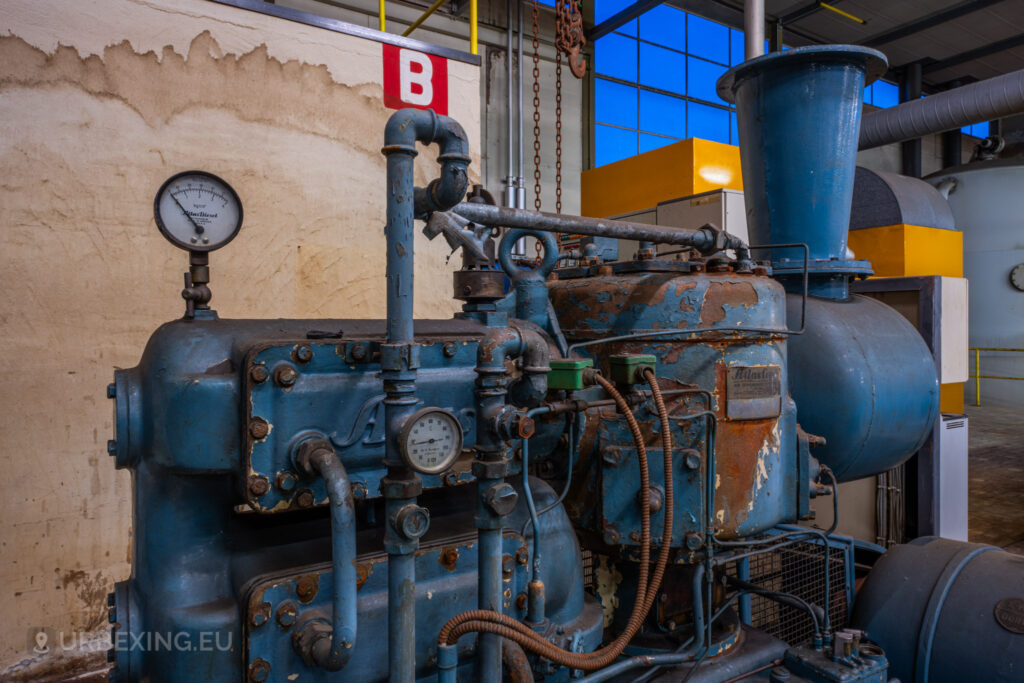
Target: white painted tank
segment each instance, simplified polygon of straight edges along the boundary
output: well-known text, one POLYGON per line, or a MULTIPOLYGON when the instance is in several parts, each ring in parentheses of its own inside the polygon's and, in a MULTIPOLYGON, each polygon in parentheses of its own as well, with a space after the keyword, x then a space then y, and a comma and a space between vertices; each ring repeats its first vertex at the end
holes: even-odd
MULTIPOLYGON (((964 232, 964 274, 969 282, 969 346, 976 347, 1024 348, 1024 292, 1011 282, 1011 273, 1015 267, 1024 263, 1024 159, 998 159, 977 162, 944 170, 925 179, 946 193, 958 228, 964 232)), ((982 403, 988 405, 1024 406, 1024 382, 998 379, 981 379, 982 403)), ((1024 352, 981 352, 982 375, 1024 377, 1024 352)), ((974 404, 975 380, 970 379, 965 386, 967 404, 974 404)), ((1017 278, 1024 289, 1024 264, 1017 278)))

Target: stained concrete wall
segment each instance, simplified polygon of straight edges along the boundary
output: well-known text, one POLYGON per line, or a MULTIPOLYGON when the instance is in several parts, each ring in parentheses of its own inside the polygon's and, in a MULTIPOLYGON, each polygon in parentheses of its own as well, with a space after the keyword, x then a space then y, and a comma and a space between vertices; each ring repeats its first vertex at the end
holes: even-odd
MULTIPOLYGON (((33 626, 75 634, 106 628, 105 597, 115 581, 128 577, 131 515, 129 474, 116 471, 104 448, 113 428, 105 389, 114 368, 134 366, 152 329, 182 313, 181 288, 187 257, 160 238, 152 219, 152 199, 161 182, 174 172, 197 167, 219 174, 235 187, 245 205, 245 223, 236 242, 212 256, 213 304, 223 317, 381 317, 384 298, 384 160, 380 153, 383 125, 391 112, 381 104, 381 44, 202 0, 6 0, 0 8, 0 216, 3 270, 9 293, 0 302, 0 364, 7 379, 0 388, 1 472, 0 523, 0 678, 11 681, 17 674, 7 666, 32 659, 26 637, 33 626)), ((454 311, 446 246, 417 236, 416 313, 421 316, 446 317, 454 311)), ((467 128, 474 157, 473 180, 479 179, 480 67, 449 61, 450 112, 467 128)), ((435 153, 423 152, 417 162, 418 184, 436 175, 435 153)), ((40 680, 19 667, 24 680, 40 680)))

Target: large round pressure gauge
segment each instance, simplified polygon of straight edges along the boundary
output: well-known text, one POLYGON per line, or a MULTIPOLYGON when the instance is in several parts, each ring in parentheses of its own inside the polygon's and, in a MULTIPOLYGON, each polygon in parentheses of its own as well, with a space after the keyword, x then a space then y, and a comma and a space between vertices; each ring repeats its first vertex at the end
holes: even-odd
POLYGON ((186 171, 172 176, 162 185, 155 198, 154 211, 157 225, 162 234, 174 245, 186 250, 208 252, 224 246, 234 238, 242 225, 242 207, 238 195, 227 183, 215 175, 202 171, 186 171))
POLYGON ((411 469, 424 474, 438 474, 450 468, 455 462, 462 450, 463 438, 461 425, 457 417, 450 412, 439 408, 425 408, 418 411, 407 420, 400 434, 399 448, 404 461, 411 469))

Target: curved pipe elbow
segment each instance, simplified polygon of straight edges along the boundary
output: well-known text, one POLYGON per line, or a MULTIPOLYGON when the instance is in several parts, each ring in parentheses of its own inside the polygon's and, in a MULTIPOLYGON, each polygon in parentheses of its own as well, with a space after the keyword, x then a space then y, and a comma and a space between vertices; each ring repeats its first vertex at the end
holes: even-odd
POLYGON ((469 143, 465 131, 457 121, 429 110, 407 108, 395 112, 389 119, 385 129, 385 156, 398 151, 416 155, 416 141, 428 145, 436 143, 440 150, 438 161, 441 167, 440 176, 428 184, 427 188, 416 188, 414 195, 415 214, 419 216, 435 211, 446 211, 461 202, 468 188, 469 143))
POLYGON ((357 627, 357 579, 354 559, 356 555, 356 531, 354 501, 347 472, 335 450, 326 440, 316 439, 303 445, 296 458, 299 468, 310 474, 316 473, 323 478, 328 494, 331 522, 333 590, 332 616, 330 626, 319 620, 306 623, 303 631, 311 630, 305 639, 301 637, 295 643, 307 651, 299 653, 327 671, 339 671, 348 663, 356 643, 357 627))

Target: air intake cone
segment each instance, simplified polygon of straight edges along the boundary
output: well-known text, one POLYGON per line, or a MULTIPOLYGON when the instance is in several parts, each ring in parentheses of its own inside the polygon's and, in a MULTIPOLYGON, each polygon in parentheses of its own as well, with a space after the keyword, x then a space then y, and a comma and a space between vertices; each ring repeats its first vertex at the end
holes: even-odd
MULTIPOLYGON (((736 104, 748 228, 751 244, 806 243, 810 249, 811 272, 870 272, 870 263, 848 261, 846 248, 861 115, 863 88, 886 72, 887 62, 881 52, 857 46, 836 45, 793 49, 756 58, 731 69, 716 83, 719 97, 736 104)), ((800 270, 803 258, 802 249, 776 250, 773 259, 776 274, 800 270)))

